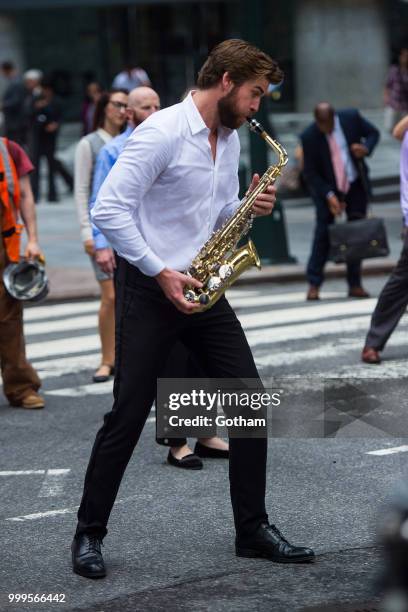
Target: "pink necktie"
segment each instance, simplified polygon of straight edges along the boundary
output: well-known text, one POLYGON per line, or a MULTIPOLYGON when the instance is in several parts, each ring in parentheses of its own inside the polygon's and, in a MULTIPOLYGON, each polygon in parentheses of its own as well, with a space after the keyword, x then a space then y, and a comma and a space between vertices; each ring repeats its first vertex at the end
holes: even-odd
POLYGON ((345 165, 341 154, 341 150, 333 133, 328 135, 332 164, 336 180, 337 189, 345 194, 348 192, 350 185, 347 177, 345 165))

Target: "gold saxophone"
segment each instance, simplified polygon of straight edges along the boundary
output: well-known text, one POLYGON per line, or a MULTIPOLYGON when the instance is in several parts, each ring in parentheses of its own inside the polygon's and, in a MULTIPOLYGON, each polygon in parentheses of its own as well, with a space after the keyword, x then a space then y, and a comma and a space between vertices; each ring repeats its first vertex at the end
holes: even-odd
POLYGON ((254 266, 261 269, 260 260, 253 242, 249 239, 246 245, 237 249, 237 245, 241 238, 247 234, 252 225, 253 218, 252 207, 258 195, 266 191, 267 187, 274 183, 288 161, 288 157, 285 149, 268 135, 260 123, 254 119, 248 118, 249 128, 260 135, 278 156, 278 163, 268 168, 261 178, 259 184, 248 194, 244 197, 236 211, 224 224, 221 228, 214 232, 195 257, 185 274, 194 278, 203 283, 202 288, 185 287, 184 296, 188 302, 200 304, 200 308, 194 312, 201 312, 210 308, 248 267, 254 266))

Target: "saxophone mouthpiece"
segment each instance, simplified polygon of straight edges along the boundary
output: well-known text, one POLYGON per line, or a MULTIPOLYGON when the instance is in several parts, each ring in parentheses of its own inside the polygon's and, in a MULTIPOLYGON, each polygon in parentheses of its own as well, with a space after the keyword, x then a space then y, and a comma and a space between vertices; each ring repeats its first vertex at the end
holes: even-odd
POLYGON ((247 121, 249 125, 249 129, 254 132, 260 134, 264 132, 264 128, 263 127, 257 120, 253 118, 247 117, 247 121))

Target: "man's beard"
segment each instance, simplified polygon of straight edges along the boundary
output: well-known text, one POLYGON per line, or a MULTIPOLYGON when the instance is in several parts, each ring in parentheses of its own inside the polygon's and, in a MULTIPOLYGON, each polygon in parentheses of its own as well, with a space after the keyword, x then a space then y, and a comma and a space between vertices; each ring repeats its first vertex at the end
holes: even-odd
POLYGON ((236 129, 240 127, 243 123, 244 119, 240 117, 237 111, 236 104, 236 88, 234 87, 229 94, 219 100, 218 101, 218 112, 221 124, 225 127, 232 129, 236 129))

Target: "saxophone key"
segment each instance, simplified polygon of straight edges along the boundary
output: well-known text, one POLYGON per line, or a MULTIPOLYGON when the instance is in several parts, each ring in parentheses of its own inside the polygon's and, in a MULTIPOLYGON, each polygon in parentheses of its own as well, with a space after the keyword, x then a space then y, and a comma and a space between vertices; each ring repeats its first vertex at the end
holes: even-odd
POLYGON ((194 303, 196 300, 196 295, 193 290, 189 290, 185 292, 184 296, 187 301, 191 303, 194 303))
POLYGON ((207 305, 209 303, 210 299, 209 295, 206 293, 204 292, 200 294, 198 302, 203 306, 207 305))
POLYGON ((221 287, 223 283, 221 278, 218 276, 214 276, 210 277, 207 283, 207 287, 209 291, 216 291, 221 287))
POLYGON ((232 275, 233 271, 233 269, 231 265, 227 264, 222 264, 224 265, 221 265, 218 272, 221 279, 224 280, 228 278, 232 275))

